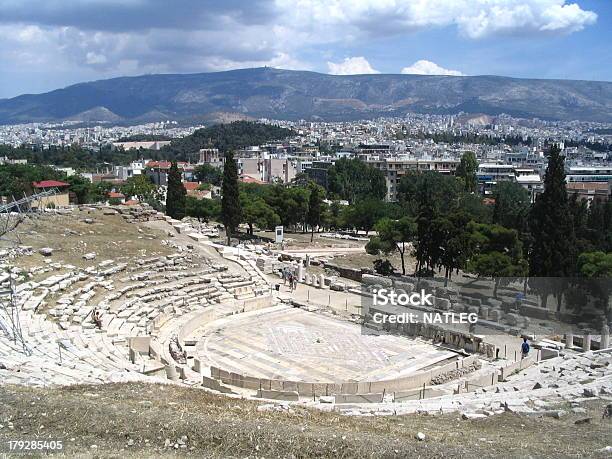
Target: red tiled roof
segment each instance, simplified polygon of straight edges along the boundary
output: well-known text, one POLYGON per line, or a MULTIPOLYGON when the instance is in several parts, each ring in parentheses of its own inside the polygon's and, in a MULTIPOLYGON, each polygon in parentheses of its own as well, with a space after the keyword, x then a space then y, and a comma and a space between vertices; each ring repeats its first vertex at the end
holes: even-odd
POLYGON ((125 195, 121 193, 110 191, 112 192, 108 192, 108 197, 111 198, 117 198, 122 199, 120 198, 125 198, 125 195))
POLYGON ((200 185, 199 183, 195 182, 183 182, 183 185, 186 190, 189 191, 197 190, 200 185))
POLYGON ((146 167, 152 168, 169 169, 171 165, 171 163, 167 161, 151 161, 146 164, 146 167))
POLYGON ((126 205, 135 205, 139 204, 139 201, 137 200, 129 200, 124 203, 126 205))
POLYGON ((64 182, 52 180, 43 180, 45 181, 37 182, 33 182, 32 185, 36 188, 41 188, 66 187, 71 185, 69 184, 64 182))
POLYGON ((250 176, 243 176, 239 178, 242 183, 251 183, 262 184, 266 184, 266 182, 259 180, 250 176))

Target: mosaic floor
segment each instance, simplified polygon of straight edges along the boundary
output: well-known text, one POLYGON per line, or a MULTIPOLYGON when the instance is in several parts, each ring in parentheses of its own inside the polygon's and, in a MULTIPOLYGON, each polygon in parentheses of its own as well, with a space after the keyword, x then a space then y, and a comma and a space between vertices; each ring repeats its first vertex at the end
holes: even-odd
POLYGON ((411 374, 423 368, 453 358, 456 354, 417 339, 386 335, 380 336, 363 334, 360 326, 318 314, 292 308, 265 312, 254 316, 246 317, 239 315, 223 324, 220 328, 210 331, 198 341, 197 354, 205 362, 223 369, 256 377, 316 382, 370 381, 396 378, 411 374))

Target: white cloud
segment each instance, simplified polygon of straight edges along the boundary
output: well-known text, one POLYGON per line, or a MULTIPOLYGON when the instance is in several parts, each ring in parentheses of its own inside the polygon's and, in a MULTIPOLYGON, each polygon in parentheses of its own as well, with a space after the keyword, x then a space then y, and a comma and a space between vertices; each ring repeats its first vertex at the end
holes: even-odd
POLYGON ((596 21, 598 15, 592 11, 584 10, 576 3, 568 3, 563 0, 302 0, 296 5, 295 0, 276 0, 277 5, 283 10, 285 21, 302 30, 309 30, 315 40, 333 40, 342 37, 353 37, 365 34, 372 36, 406 33, 427 28, 438 27, 455 26, 462 35, 474 39, 498 34, 541 33, 552 33, 565 34, 579 31, 596 21))
POLYGON ((426 60, 419 60, 415 62, 410 66, 404 67, 401 71, 402 74, 434 75, 440 75, 463 76, 464 74, 457 70, 452 70, 444 68, 440 66, 433 62, 426 60))
MULTIPOLYGON (((501 35, 561 35, 579 31, 596 21, 598 15, 580 7, 580 0, 264 0, 218 2, 195 0, 184 0, 184 8, 176 8, 172 3, 159 0, 52 0, 0 1, 0 63, 27 77, 45 67, 51 76, 43 81, 55 81, 52 75, 71 74, 70 81, 133 74, 165 72, 195 72, 264 65, 305 69, 313 66, 302 60, 307 56, 321 56, 331 52, 320 60, 325 61, 338 52, 338 47, 357 49, 360 45, 378 37, 395 35, 402 38, 415 31, 436 28, 446 28, 470 39, 501 35)), ((364 57, 350 57, 341 62, 327 62, 328 72, 339 74, 378 73, 364 57)), ((10 85, 22 91, 21 79, 0 77, 0 87, 10 85)))
POLYGON ((374 69, 368 61, 364 57, 361 56, 346 58, 341 62, 337 63, 331 62, 327 62, 328 69, 330 74, 341 75, 371 74, 376 74, 381 73, 374 69))
POLYGON ((102 65, 107 63, 107 59, 105 55, 96 53, 89 51, 91 52, 87 52, 85 62, 90 65, 102 65))
POLYGON ((279 53, 270 59, 262 60, 247 61, 226 59, 217 56, 207 59, 205 64, 210 70, 217 71, 221 71, 254 67, 262 67, 266 66, 280 69, 293 70, 310 70, 311 68, 309 64, 296 59, 285 53, 279 53))

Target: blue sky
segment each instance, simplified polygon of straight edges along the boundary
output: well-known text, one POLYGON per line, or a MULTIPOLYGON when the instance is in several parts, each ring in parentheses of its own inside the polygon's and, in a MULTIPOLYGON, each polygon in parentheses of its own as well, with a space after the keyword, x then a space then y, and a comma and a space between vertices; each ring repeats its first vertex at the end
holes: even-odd
POLYGON ((0 0, 0 97, 47 91, 79 82, 118 76, 154 73, 215 71, 267 65, 280 68, 301 69, 340 74, 361 73, 490 74, 520 77, 601 80, 612 81, 612 0, 249 0, 183 0, 176 2, 159 0, 0 0))

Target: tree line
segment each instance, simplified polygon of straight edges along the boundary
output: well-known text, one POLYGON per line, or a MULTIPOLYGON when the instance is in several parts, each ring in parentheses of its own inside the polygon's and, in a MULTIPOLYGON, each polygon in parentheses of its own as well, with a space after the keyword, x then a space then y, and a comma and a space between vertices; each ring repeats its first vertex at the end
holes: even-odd
MULTIPOLYGON (((43 165, 53 165, 61 167, 69 167, 81 172, 102 170, 114 165, 126 165, 143 158, 155 160, 182 161, 196 161, 198 152, 202 148, 218 148, 221 152, 259 145, 293 136, 294 131, 276 126, 254 122, 238 121, 232 123, 215 125, 197 130, 192 134, 183 138, 178 138, 171 141, 170 145, 164 146, 161 150, 141 149, 124 150, 123 148, 114 148, 110 145, 104 145, 97 149, 87 149, 75 144, 67 146, 51 146, 47 148, 23 145, 18 147, 13 147, 9 145, 0 145, 0 157, 5 156, 11 159, 26 159, 28 164, 43 165)), ((138 135, 120 141, 145 139, 165 140, 166 136, 158 136, 138 135)))

